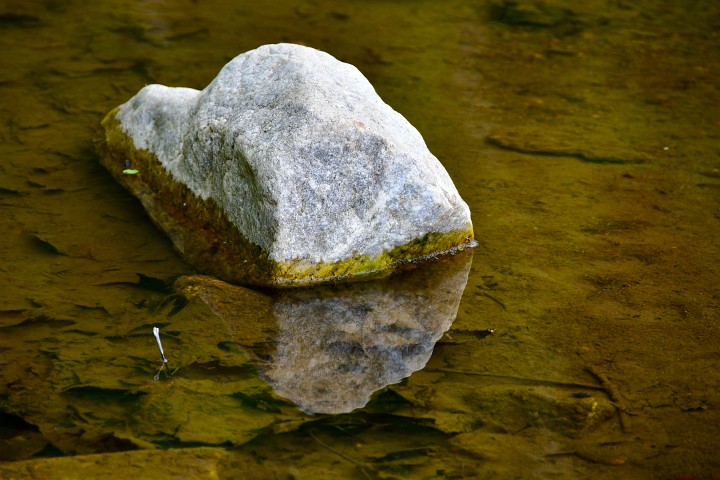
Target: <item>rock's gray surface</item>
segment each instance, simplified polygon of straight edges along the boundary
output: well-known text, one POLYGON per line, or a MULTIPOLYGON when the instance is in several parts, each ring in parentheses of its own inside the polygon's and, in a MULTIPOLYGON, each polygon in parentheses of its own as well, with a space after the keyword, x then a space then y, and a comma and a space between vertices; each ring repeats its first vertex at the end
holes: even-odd
MULTIPOLYGON (((156 222, 166 230, 173 230, 172 238, 191 263, 206 262, 198 267, 233 281, 274 284, 300 284, 380 270, 396 263, 452 250, 474 242, 469 210, 442 165, 428 150, 419 132, 402 116, 382 101, 368 81, 356 68, 316 49, 290 44, 265 45, 232 59, 203 91, 150 85, 108 115, 104 123, 106 138, 103 148, 105 165, 142 200, 153 217, 159 208, 165 216, 176 217, 172 226, 155 217, 156 222), (222 268, 214 268, 206 255, 198 257, 187 251, 188 238, 202 229, 192 225, 194 202, 168 205, 165 196, 178 194, 176 185, 167 186, 168 181, 187 187, 198 202, 226 220, 221 228, 237 229, 239 242, 259 247, 260 253, 249 254, 245 246, 221 255, 222 268), (267 262, 252 275, 242 273, 242 263, 258 263, 253 254, 267 262), (133 177, 120 174, 129 159, 140 174, 133 177), (235 274, 227 265, 235 256, 240 268, 235 274), (144 164, 159 161, 160 170, 144 164)), ((221 230, 219 237, 230 236, 221 230)))

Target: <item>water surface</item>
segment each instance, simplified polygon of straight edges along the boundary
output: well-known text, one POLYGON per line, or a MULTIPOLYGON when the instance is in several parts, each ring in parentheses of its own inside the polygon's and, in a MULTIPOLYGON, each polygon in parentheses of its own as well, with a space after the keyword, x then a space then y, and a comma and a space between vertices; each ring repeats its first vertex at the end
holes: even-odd
POLYGON ((707 0, 684 5, 666 0, 565 2, 362 1, 246 2, 194 1, 10 2, 0 5, 0 287, 0 477, 59 478, 82 470, 95 477, 302 478, 710 478, 720 476, 720 394, 720 274, 719 46, 720 6, 707 0), (139 204, 99 166, 93 143, 101 117, 149 83, 203 88, 229 59, 258 45, 283 41, 316 47, 359 67, 386 101, 418 128, 471 207, 479 245, 470 255, 427 267, 460 273, 454 286, 412 271, 378 285, 284 295, 222 286, 193 276, 171 288, 176 277, 194 274, 147 218, 139 204), (172 374, 152 380, 161 362, 151 327, 159 325, 172 374))

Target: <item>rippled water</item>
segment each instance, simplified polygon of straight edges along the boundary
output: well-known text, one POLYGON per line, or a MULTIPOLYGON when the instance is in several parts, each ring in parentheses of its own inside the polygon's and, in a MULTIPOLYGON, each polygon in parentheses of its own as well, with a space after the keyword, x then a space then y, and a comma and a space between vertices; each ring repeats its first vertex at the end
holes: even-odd
POLYGON ((707 0, 684 5, 670 1, 508 2, 349 1, 261 2, 18 2, 0 5, 0 478, 114 477, 141 478, 712 478, 719 476, 720 245, 719 55, 720 7, 707 0), (252 291, 195 276, 146 217, 139 204, 99 166, 93 143, 102 116, 149 83, 203 88, 231 57, 260 45, 283 41, 316 47, 359 67, 386 101, 416 125, 471 207, 479 248, 382 281, 299 291, 252 291), (169 367, 153 380, 162 360, 151 331, 159 326, 169 367))

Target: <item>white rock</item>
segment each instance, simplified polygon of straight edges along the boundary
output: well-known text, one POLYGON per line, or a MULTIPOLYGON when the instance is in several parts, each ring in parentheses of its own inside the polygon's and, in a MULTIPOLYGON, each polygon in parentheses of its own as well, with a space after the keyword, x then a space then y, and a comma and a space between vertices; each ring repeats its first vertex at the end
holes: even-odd
MULTIPOLYGON (((214 203, 247 242, 260 247, 270 261, 279 265, 268 282, 249 279, 256 283, 304 283, 346 275, 355 275, 473 243, 470 212, 441 163, 430 153, 418 131, 402 116, 382 101, 368 81, 356 68, 316 49, 290 44, 265 45, 232 59, 203 91, 149 85, 111 114, 137 150, 150 152, 175 181, 186 185, 200 200, 214 203), (400 254, 387 252, 409 244, 416 246, 400 254)), ((241 274, 231 280, 244 281, 241 274)), ((120 166, 105 163, 112 170, 120 166)))

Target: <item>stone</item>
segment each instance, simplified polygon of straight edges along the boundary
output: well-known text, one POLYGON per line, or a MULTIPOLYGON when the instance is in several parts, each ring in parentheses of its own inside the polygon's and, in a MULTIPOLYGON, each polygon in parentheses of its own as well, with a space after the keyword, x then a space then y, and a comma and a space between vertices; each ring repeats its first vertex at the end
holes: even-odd
POLYGON ((150 84, 106 116, 98 146, 104 166, 141 201, 155 224, 167 233, 182 256, 201 271, 234 283, 273 286, 290 286, 387 273, 397 265, 455 251, 474 244, 470 212, 441 163, 431 154, 419 132, 401 115, 382 101, 369 82, 356 68, 313 48, 290 44, 265 45, 232 59, 203 91, 150 84))

